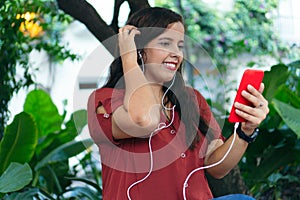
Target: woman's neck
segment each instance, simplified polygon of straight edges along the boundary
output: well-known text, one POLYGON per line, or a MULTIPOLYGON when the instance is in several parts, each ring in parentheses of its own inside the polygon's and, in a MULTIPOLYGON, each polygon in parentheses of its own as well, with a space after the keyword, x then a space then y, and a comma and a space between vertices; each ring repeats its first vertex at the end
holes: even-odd
POLYGON ((153 84, 152 87, 154 94, 154 95, 160 104, 162 103, 161 101, 163 96, 163 92, 162 87, 160 84, 153 84))

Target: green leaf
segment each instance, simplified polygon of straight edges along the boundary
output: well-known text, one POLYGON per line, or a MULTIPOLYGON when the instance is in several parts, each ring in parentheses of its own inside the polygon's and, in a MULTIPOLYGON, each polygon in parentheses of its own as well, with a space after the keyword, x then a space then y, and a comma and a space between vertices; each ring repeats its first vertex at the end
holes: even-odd
POLYGON ((72 141, 62 145, 52 151, 46 156, 35 166, 35 170, 37 170, 43 167, 48 164, 66 160, 82 152, 92 145, 93 145, 93 141, 91 139, 87 139, 83 141, 72 141))
POLYGON ((271 70, 266 72, 265 71, 264 79, 263 81, 265 85, 265 89, 264 94, 265 98, 269 101, 271 101, 274 96, 274 95, 279 87, 280 86, 286 82, 289 75, 288 68, 283 64, 277 64, 279 65, 272 66, 271 70))
POLYGON ((75 111, 71 116, 70 119, 65 125, 66 128, 62 130, 57 133, 51 133, 46 136, 39 144, 37 147, 36 154, 40 156, 41 151, 45 149, 52 144, 52 146, 54 141, 57 147, 58 146, 64 143, 66 143, 72 140, 81 133, 82 130, 87 123, 87 111, 85 110, 77 110, 79 111, 75 111))
POLYGON ((87 123, 87 111, 85 110, 77 110, 79 111, 75 111, 71 116, 71 117, 70 121, 66 124, 67 128, 71 122, 72 124, 71 126, 76 128, 77 135, 78 134, 80 134, 82 130, 87 123))
POLYGON ((39 137, 47 135, 47 134, 61 130, 61 127, 63 120, 62 116, 59 115, 57 107, 55 105, 48 94, 45 91, 41 90, 33 90, 27 95, 24 106, 24 111, 28 112, 29 113, 34 117, 37 124, 38 129, 39 137))
POLYGON ((293 107, 298 108, 300 108, 300 97, 294 93, 291 89, 289 89, 287 85, 283 85, 279 87, 274 96, 274 98, 282 102, 286 103, 290 103, 293 107))
POLYGON ((11 162, 17 162, 22 163, 29 162, 34 154, 35 149, 38 141, 36 125, 33 119, 29 114, 23 112, 17 115, 16 115, 12 123, 6 127, 3 138, 0 144, 0 174, 6 169, 11 162))
POLYGON ((12 162, 7 169, 2 175, 0 178, 0 193, 6 193, 16 191, 21 189, 28 184, 29 184, 32 179, 32 171, 30 167, 27 163, 23 164, 12 162))
POLYGON ((277 111, 289 128, 291 128, 297 135, 299 139, 300 135, 300 122, 299 118, 300 114, 300 109, 297 109, 287 104, 282 102, 275 99, 274 99, 272 103, 277 111))
POLYGON ((270 146, 259 156, 255 158, 256 164, 250 169, 249 170, 249 175, 248 179, 251 180, 252 184, 256 184, 257 182, 265 180, 269 175, 283 167, 295 162, 296 158, 299 157, 299 151, 296 151, 293 147, 289 145, 285 145, 284 147, 277 148, 270 146), (257 162, 258 158, 260 160, 259 165, 257 162))
POLYGON ((77 111, 76 111, 72 114, 70 119, 66 124, 66 129, 65 129, 59 134, 58 139, 63 142, 65 143, 70 141, 72 140, 81 133, 82 129, 86 126, 87 122, 87 111, 85 110, 79 110, 77 111))

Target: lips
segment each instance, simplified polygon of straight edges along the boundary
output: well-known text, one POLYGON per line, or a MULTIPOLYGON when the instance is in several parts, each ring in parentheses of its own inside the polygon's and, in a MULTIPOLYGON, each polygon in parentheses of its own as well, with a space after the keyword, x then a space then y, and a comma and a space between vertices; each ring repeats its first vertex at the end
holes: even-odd
POLYGON ((168 69, 173 71, 176 70, 177 63, 173 62, 165 62, 164 61, 163 66, 168 69))

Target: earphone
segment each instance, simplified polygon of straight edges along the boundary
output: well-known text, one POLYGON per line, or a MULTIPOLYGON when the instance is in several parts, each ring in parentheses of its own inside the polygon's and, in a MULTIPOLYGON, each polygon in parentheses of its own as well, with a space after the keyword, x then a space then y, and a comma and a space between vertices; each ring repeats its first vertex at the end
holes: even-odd
POLYGON ((142 55, 140 50, 137 51, 137 52, 142 64, 142 72, 144 72, 144 63, 142 55))
MULTIPOLYGON (((158 127, 153 131, 150 134, 148 142, 149 151, 150 159, 150 168, 146 176, 143 178, 131 184, 127 189, 127 196, 129 200, 131 200, 130 193, 131 188, 147 179, 150 175, 152 173, 153 167, 153 154, 152 150, 151 141, 152 137, 156 132, 169 127, 170 126, 171 126, 174 120, 175 108, 176 105, 175 104, 172 108, 168 108, 162 103, 165 101, 163 101, 166 95, 174 83, 175 82, 176 74, 177 73, 175 73, 171 83, 170 85, 164 93, 161 100, 161 104, 164 110, 172 110, 172 117, 171 122, 167 125, 163 122, 158 124, 158 127)), ((144 73, 144 64, 141 53, 138 51, 139 56, 142 61, 142 70, 144 73)))
MULTIPOLYGON (((150 168, 146 176, 143 178, 131 184, 127 189, 127 196, 129 200, 131 200, 130 193, 131 188, 147 179, 149 177, 153 170, 153 154, 152 150, 151 141, 152 137, 156 132, 168 127, 171 126, 174 120, 175 104, 172 108, 168 108, 164 106, 163 101, 167 93, 170 89, 174 83, 176 75, 176 72, 175 74, 172 81, 172 82, 163 95, 161 101, 162 107, 166 110, 172 110, 172 117, 171 122, 167 125, 164 123, 159 123, 157 128, 153 131, 150 134, 148 142, 149 151, 150 159, 150 168)), ((236 130, 239 124, 240 123, 235 123, 234 128, 234 133, 233 139, 227 151, 224 155, 219 161, 215 163, 210 165, 197 168, 191 171, 186 178, 183 185, 182 192, 182 193, 184 200, 187 200, 186 195, 186 191, 187 183, 190 177, 196 172, 201 170, 210 168, 218 165, 223 162, 230 152, 236 139, 236 130)), ((144 64, 141 53, 139 50, 138 53, 142 63, 142 70, 144 73, 144 64)))
POLYGON ((189 173, 184 182, 182 192, 183 192, 183 196, 184 200, 187 200, 186 195, 186 190, 185 190, 187 186, 187 183, 190 177, 196 172, 201 170, 210 168, 218 165, 225 160, 225 159, 228 155, 232 148, 236 138, 236 129, 238 128, 239 124, 240 123, 235 123, 234 128, 233 139, 227 151, 224 155, 222 159, 221 159, 217 162, 213 164, 206 166, 200 167, 193 170, 189 173))

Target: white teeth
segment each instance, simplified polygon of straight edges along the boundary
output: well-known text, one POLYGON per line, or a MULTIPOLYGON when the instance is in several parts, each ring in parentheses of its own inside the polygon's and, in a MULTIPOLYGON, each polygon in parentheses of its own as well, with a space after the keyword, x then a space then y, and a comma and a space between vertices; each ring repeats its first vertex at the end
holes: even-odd
POLYGON ((176 68, 176 65, 172 63, 165 63, 163 64, 171 68, 176 68))

